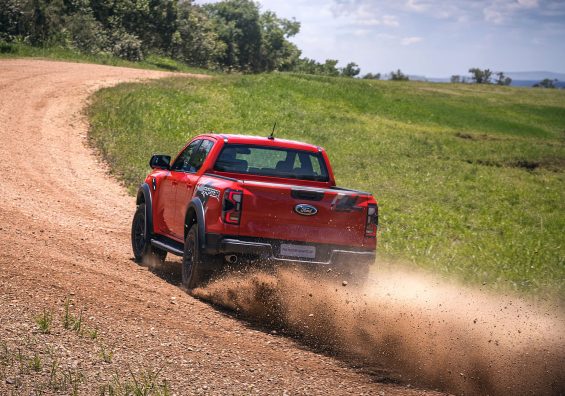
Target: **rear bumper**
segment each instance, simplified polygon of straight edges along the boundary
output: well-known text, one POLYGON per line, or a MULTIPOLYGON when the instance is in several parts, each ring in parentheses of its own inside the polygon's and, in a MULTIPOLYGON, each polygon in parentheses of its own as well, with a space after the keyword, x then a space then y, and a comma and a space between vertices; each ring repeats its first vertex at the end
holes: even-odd
POLYGON ((301 242, 243 237, 231 236, 226 236, 215 234, 206 234, 206 252, 209 254, 233 254, 253 257, 276 262, 286 262, 329 265, 351 261, 367 263, 374 263, 376 251, 359 248, 320 244, 309 244, 301 242), (280 245, 283 243, 293 243, 297 244, 315 246, 317 252, 314 259, 291 257, 285 257, 280 255, 280 245))

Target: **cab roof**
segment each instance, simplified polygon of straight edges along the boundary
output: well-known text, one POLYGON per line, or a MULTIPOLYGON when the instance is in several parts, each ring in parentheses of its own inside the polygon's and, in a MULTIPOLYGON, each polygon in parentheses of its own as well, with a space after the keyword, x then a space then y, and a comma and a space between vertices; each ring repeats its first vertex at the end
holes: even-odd
POLYGON ((202 136, 210 136, 219 139, 227 140, 227 144, 240 144, 257 145, 271 147, 277 147, 294 149, 313 152, 323 151, 321 147, 306 143, 297 141, 283 139, 275 137, 273 138, 246 135, 226 134, 208 134, 202 136))

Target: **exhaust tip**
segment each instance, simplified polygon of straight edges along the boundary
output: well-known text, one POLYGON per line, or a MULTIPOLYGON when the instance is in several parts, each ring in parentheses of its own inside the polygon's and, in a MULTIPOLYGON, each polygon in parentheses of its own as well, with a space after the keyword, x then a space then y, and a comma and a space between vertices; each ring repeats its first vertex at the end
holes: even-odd
POLYGON ((227 255, 226 254, 225 259, 228 263, 233 264, 237 263, 238 259, 239 258, 235 255, 227 255))

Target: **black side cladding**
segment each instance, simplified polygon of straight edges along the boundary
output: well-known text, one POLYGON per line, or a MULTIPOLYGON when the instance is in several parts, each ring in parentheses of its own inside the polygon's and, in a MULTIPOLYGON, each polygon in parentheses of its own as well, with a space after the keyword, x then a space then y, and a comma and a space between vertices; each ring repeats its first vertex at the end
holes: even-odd
MULTIPOLYGON (((195 197, 191 201, 187 209, 187 214, 192 208, 196 215, 197 220, 198 234, 198 241, 202 249, 205 249, 205 223, 204 206, 201 200, 195 197)), ((186 228, 185 233, 189 230, 186 228)), ((185 219, 185 223, 189 220, 185 219)), ((187 228, 188 224, 184 224, 187 228)))
POLYGON ((137 194, 136 204, 138 205, 143 202, 145 203, 145 212, 146 220, 148 227, 149 231, 152 235, 153 231, 154 233, 152 219, 153 221, 152 210, 152 201, 151 188, 147 183, 143 183, 140 187, 137 194))

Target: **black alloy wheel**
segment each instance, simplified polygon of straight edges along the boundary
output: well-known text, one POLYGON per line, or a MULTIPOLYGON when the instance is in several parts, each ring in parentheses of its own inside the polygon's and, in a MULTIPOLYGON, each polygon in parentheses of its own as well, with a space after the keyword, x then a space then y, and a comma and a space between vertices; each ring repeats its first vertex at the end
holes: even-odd
POLYGON ((132 249, 134 254, 134 258, 137 263, 142 263, 144 259, 149 256, 155 257, 159 263, 163 263, 167 255, 167 251, 157 248, 151 246, 150 241, 150 236, 148 226, 146 219, 145 204, 139 204, 133 217, 131 235, 132 249))

